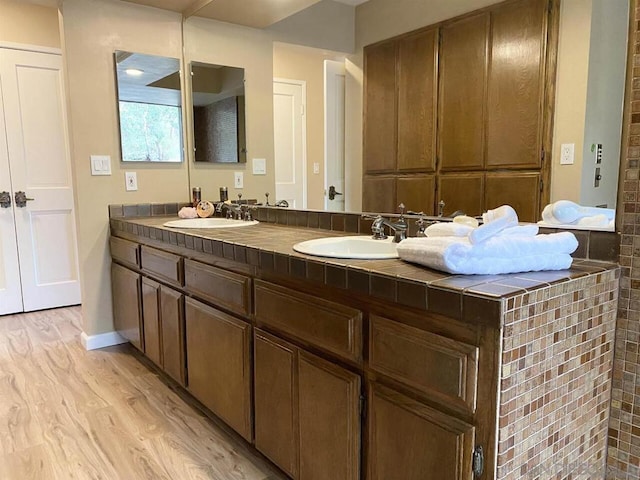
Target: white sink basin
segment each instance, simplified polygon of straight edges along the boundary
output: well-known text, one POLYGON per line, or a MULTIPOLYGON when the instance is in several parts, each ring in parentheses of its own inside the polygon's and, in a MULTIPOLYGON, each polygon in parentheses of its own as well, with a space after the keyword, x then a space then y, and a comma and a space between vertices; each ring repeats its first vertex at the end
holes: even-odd
POLYGON ((229 228, 244 227, 258 224, 258 221, 249 221, 221 218, 194 218, 190 219, 182 219, 165 222, 163 225, 167 227, 182 228, 188 229, 193 228, 207 229, 220 228, 229 228))
POLYGON ((364 259, 383 259, 398 258, 397 249, 397 243, 393 243, 393 238, 390 237, 384 240, 375 240, 368 236, 346 236, 344 237, 329 237, 301 242, 294 245, 293 249, 298 252, 310 255, 335 258, 364 259))

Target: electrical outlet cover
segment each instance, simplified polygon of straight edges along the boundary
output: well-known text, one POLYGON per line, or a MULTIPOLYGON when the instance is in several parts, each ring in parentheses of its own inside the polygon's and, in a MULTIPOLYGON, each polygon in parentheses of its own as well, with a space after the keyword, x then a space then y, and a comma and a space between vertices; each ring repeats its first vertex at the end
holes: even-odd
POLYGON ((137 176, 136 172, 125 172, 125 182, 126 190, 129 191, 136 191, 138 190, 137 181, 137 176))
POLYGON ((243 172, 234 172, 234 188, 238 189, 242 189, 243 187, 243 172))
POLYGON ((574 164, 574 152, 575 144, 571 143, 561 145, 560 160, 560 165, 567 165, 574 164))

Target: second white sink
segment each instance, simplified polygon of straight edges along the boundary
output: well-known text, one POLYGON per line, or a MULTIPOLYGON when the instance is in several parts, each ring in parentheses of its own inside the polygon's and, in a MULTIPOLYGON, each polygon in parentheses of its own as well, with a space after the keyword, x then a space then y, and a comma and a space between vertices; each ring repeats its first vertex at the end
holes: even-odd
POLYGON ((257 221, 249 221, 230 219, 209 217, 211 218, 202 218, 182 219, 165 222, 163 225, 169 227, 190 229, 195 228, 211 229, 214 228, 225 228, 244 227, 254 225, 260 223, 257 221))
POLYGON ((398 258, 397 249, 397 243, 393 243, 393 238, 390 237, 384 240, 375 240, 368 236, 346 236, 344 237, 330 237, 300 242, 294 245, 293 249, 298 252, 310 255, 335 258, 364 259, 385 259, 398 258))

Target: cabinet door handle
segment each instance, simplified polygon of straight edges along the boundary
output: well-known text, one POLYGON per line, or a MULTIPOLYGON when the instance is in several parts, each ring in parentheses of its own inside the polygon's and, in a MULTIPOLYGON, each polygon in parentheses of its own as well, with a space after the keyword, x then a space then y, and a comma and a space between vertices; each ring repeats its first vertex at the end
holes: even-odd
POLYGON ((0 191, 0 208, 10 208, 11 206, 11 197, 10 193, 6 191, 2 191, 1 193, 0 191))
POLYGON ((31 201, 35 200, 35 199, 27 197, 25 192, 21 191, 17 191, 15 194, 15 202, 17 207, 22 208, 26 207, 27 201, 31 201))

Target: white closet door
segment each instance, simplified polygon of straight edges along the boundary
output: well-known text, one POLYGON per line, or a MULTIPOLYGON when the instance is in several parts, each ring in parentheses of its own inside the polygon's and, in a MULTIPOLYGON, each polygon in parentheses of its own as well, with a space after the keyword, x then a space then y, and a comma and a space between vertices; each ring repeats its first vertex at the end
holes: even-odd
MULTIPOLYGON (((4 117, 0 115, 0 192, 8 192, 11 196, 11 206, 7 208, 0 208, 0 315, 14 313, 23 311, 22 296, 14 217, 13 197, 5 133, 4 117)), ((0 83, 0 113, 2 112, 2 87, 0 83)))
POLYGON ((24 309, 28 311, 81 303, 72 180, 61 55, 0 49, 0 70, 9 162, 13 192, 24 191, 31 200, 22 208, 14 203, 16 231, 21 273, 24 309))

